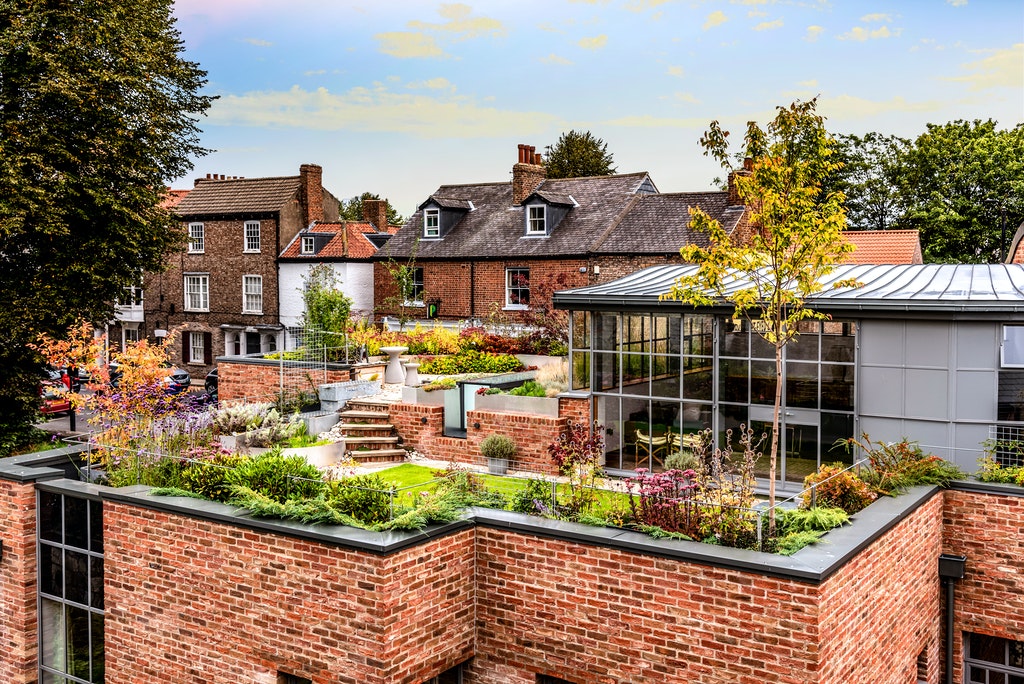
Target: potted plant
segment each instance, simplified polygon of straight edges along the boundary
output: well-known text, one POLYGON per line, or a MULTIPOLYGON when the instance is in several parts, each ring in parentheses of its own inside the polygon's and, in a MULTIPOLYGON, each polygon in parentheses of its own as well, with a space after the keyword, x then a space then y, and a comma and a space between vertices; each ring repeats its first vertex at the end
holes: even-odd
POLYGON ((485 438, 480 445, 481 454, 488 460, 488 473, 498 475, 504 475, 507 471, 509 461, 513 459, 517 448, 515 442, 508 436, 501 434, 492 434, 485 438))

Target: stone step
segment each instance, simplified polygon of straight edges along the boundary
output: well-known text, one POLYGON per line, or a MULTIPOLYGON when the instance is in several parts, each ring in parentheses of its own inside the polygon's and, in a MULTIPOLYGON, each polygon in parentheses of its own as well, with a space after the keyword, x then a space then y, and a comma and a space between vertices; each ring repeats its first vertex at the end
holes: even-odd
POLYGON ((335 426, 337 431, 341 432, 348 439, 367 437, 385 437, 394 435, 394 426, 390 424, 362 424, 340 423, 335 426))
POLYGON ((346 404, 346 412, 350 410, 361 411, 368 411, 388 413, 390 410, 391 402, 370 398, 358 398, 349 400, 346 404))
POLYGON ((347 410, 340 413, 341 422, 345 424, 363 424, 390 425, 389 421, 390 417, 389 413, 380 411, 352 410, 347 410))
POLYGON ((350 436, 346 438, 346 447, 350 450, 358 450, 360 446, 371 450, 376 449, 384 449, 392 447, 399 443, 399 436, 358 436, 354 437, 350 436))
POLYGON ((360 463, 382 463, 403 462, 407 460, 407 452, 403 449, 378 449, 366 451, 358 451, 346 450, 345 457, 360 463))

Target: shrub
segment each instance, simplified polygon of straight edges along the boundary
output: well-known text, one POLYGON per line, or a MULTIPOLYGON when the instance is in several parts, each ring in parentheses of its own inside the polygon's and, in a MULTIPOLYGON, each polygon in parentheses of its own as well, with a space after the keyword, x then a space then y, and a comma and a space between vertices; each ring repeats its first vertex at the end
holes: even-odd
POLYGON ((260 426, 265 416, 272 406, 268 403, 254 403, 250 404, 242 404, 221 408, 214 416, 214 427, 218 434, 228 434, 241 433, 260 426))
POLYGON ((563 361, 558 363, 545 364, 538 369, 536 373, 536 381, 546 389, 546 396, 555 396, 560 393, 567 391, 569 386, 568 367, 568 361, 563 361))
POLYGON ((426 361, 419 367, 419 372, 432 375, 452 375, 468 373, 505 373, 523 370, 523 364, 514 356, 506 354, 494 354, 469 349, 454 355, 438 357, 426 361))
POLYGON ((851 438, 845 441, 848 447, 856 445, 865 451, 872 467, 861 478, 881 494, 892 495, 916 485, 935 485, 946 487, 953 480, 964 477, 964 473, 956 466, 936 456, 924 453, 918 442, 905 439, 898 442, 874 444, 866 434, 859 440, 851 438))
POLYGON ((511 498, 509 509, 515 512, 534 514, 546 510, 546 502, 550 502, 551 486, 548 482, 538 479, 529 479, 524 487, 515 491, 511 498))
POLYGON ((841 508, 820 506, 810 508, 782 511, 777 518, 777 529, 780 535, 785 535, 804 532, 826 532, 849 522, 848 512, 841 508))
POLYGON ((323 484, 320 471, 301 456, 283 456, 279 447, 250 458, 242 459, 235 468, 228 473, 227 480, 236 494, 239 488, 250 489, 280 503, 287 501, 314 497, 319 493, 323 484))
POLYGON ((582 514, 589 513, 596 499, 595 486, 603 474, 600 462, 604 447, 604 427, 595 423, 592 430, 586 423, 575 422, 570 420, 567 424, 567 431, 561 434, 559 440, 549 445, 548 452, 561 475, 567 478, 569 490, 568 500, 558 502, 572 518, 582 514))
POLYGON ((846 466, 840 463, 821 466, 817 472, 806 477, 804 481, 805 491, 802 498, 802 507, 809 509, 812 505, 812 494, 810 487, 814 486, 814 506, 838 508, 849 514, 853 514, 861 510, 874 501, 878 497, 864 481, 851 471, 845 470, 846 466))
POLYGON ((518 396, 547 397, 547 391, 545 387, 533 380, 527 380, 524 384, 509 391, 509 395, 518 396))
POLYGON ((389 493, 391 486, 378 474, 364 474, 326 483, 324 487, 324 498, 329 505, 340 513, 351 516, 364 524, 371 525, 385 522, 391 518, 390 498, 389 493))
POLYGON ((208 453, 197 452, 190 455, 190 459, 183 464, 179 481, 182 488, 208 499, 225 502, 231 497, 231 487, 228 481, 228 475, 230 471, 244 460, 243 456, 222 452, 208 453))
POLYGON ((631 511, 636 524, 639 528, 656 528, 666 532, 681 533, 692 539, 699 535, 700 524, 698 507, 694 502, 694 495, 697 485, 694 479, 696 472, 692 470, 683 471, 671 470, 659 473, 653 473, 644 468, 639 468, 635 477, 626 478, 625 482, 629 497, 631 511))
POLYGON ((503 434, 491 434, 482 440, 480 444, 480 450, 483 456, 489 459, 498 459, 511 461, 514 457, 517 451, 517 447, 513 439, 503 434))
POLYGON ((979 470, 975 475, 978 480, 985 482, 1004 483, 1024 485, 1024 466, 1001 465, 994 456, 988 455, 979 459, 979 470))

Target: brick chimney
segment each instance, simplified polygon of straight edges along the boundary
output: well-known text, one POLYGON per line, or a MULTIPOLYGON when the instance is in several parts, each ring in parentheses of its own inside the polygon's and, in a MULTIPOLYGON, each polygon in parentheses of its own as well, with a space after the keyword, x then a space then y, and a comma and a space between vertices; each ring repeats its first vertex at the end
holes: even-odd
POLYGON ((745 157, 743 163, 743 168, 738 170, 731 171, 728 175, 728 206, 745 205, 744 201, 740 196, 735 180, 737 175, 750 176, 753 170, 753 160, 749 157, 745 157))
POLYGON ((546 179, 546 172, 540 155, 535 153, 535 147, 519 144, 519 160, 513 167, 512 189, 513 193, 513 203, 518 205, 538 187, 546 179))
POLYGON ((324 221, 323 204, 322 167, 315 164, 301 164, 300 169, 300 183, 299 194, 300 208, 303 220, 303 226, 308 226, 315 221, 324 221))
POLYGON ((364 219, 375 227, 377 231, 382 233, 388 232, 387 211, 387 201, 376 199, 364 199, 362 204, 364 219))

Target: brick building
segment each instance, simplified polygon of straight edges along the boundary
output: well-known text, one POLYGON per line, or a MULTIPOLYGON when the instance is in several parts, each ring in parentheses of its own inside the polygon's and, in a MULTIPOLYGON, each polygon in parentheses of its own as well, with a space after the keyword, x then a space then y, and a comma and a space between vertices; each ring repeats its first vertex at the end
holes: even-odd
MULTIPOLYGON (((376 302, 394 301, 399 294, 387 267, 388 261, 413 267, 413 288, 406 299, 425 317, 429 301, 437 304, 436 316, 445 320, 482 319, 497 311, 514 320, 521 311, 551 303, 539 301, 537 293, 606 282, 651 265, 680 262, 679 249, 684 245, 707 240, 689 229, 689 208, 699 206, 732 232, 749 230, 749 213, 734 191, 690 193, 660 193, 646 172, 571 179, 546 179, 543 163, 532 147, 520 145, 518 162, 512 168, 512 182, 440 186, 376 256, 374 285, 376 302)), ((381 313, 394 315, 398 308, 378 309, 381 313)))
POLYGON ((1024 604, 1018 578, 1024 571, 1024 488, 963 481, 946 490, 921 486, 898 498, 883 498, 817 544, 785 557, 553 521, 502 511, 471 509, 465 519, 415 532, 372 533, 351 528, 255 519, 225 504, 151 495, 145 487, 114 489, 80 482, 69 449, 6 460, 0 467, 0 517, 4 532, 0 579, 0 679, 11 684, 45 681, 158 684, 212 682, 390 684, 641 684, 652 682, 835 684, 863 683, 1018 682, 1024 675, 1024 604), (940 568, 965 557, 962 579, 940 568))
POLYGON ((171 354, 195 377, 201 377, 212 369, 215 356, 272 351, 282 346, 277 257, 299 232, 315 222, 337 222, 340 200, 322 187, 322 167, 305 163, 297 176, 262 178, 209 177, 195 180, 195 185, 175 208, 182 221, 185 249, 168 257, 166 271, 145 276, 143 336, 161 336, 172 330, 180 331, 171 354))

